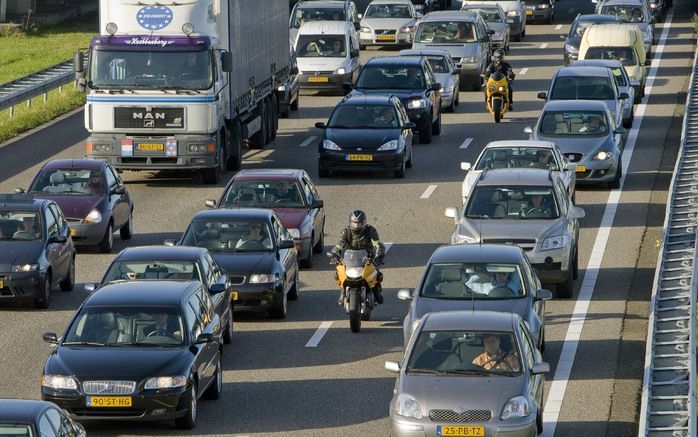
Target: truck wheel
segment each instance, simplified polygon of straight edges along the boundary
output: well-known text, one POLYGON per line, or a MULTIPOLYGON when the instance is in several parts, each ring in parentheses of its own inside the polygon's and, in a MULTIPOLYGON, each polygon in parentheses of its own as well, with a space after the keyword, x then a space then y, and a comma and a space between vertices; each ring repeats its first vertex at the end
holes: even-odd
POLYGON ((242 137, 240 123, 236 120, 233 124, 230 130, 230 138, 229 143, 230 145, 228 157, 226 165, 227 170, 239 170, 241 166, 242 156, 242 137))

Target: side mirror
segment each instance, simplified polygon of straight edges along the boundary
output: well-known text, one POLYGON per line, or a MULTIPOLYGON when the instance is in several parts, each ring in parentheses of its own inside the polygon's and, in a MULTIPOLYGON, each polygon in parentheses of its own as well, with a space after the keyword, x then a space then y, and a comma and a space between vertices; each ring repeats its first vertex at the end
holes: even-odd
POLYGON ((539 363, 534 363, 534 364, 531 370, 531 373, 535 375, 549 373, 550 371, 550 367, 548 363, 546 362, 537 362, 539 363))
POLYGON ((620 99, 622 100, 629 99, 629 97, 628 93, 624 92, 621 92, 619 96, 620 99))
POLYGON ((647 66, 651 66, 651 61, 650 59, 646 59, 644 65, 647 66))
POLYGON ((172 239, 168 239, 164 240, 163 244, 166 246, 172 247, 176 246, 176 240, 172 239))
POLYGON ((469 171, 472 167, 471 163, 467 162, 461 162, 460 165, 461 170, 465 171, 469 171))
POLYGON ((56 333, 49 332, 45 333, 44 333, 42 337, 45 342, 52 344, 57 344, 58 342, 58 338, 56 333))
POLYGON ((488 34, 486 35, 494 35, 495 33, 495 31, 491 29, 488 29, 486 33, 488 34))
POLYGON ((205 201, 205 205, 208 209, 209 208, 215 209, 217 206, 217 201, 213 199, 206 199, 205 201))
POLYGON ((480 40, 482 42, 490 42, 491 40, 490 36, 488 35, 483 35, 480 40))
POLYGON ((570 208, 568 215, 570 219, 581 219, 585 217, 585 210, 580 207, 574 206, 570 208))
POLYGON ((210 288, 210 294, 218 294, 226 291, 227 289, 226 284, 216 283, 217 284, 212 284, 210 288))
POLYGON ((311 206, 312 209, 324 208, 324 201, 322 200, 314 200, 311 206))
POLYGON ((563 35, 559 35, 560 39, 565 40, 567 39, 567 35, 565 34, 561 34, 563 35))
POLYGON ((539 92, 537 95, 538 98, 540 99, 547 100, 547 92, 539 92))
POLYGON ((446 207, 444 214, 445 216, 453 219, 455 224, 458 224, 459 218, 458 212, 457 208, 449 207, 447 209, 446 207))
POLYGON ((360 53, 359 50, 360 49, 352 49, 350 54, 352 58, 358 58, 360 53))
POLYGON ((325 123, 323 122, 316 122, 315 125, 316 128, 321 129, 325 129, 327 127, 325 123))
POLYGON ((55 235, 57 236, 53 236, 48 239, 48 243, 66 243, 67 241, 67 236, 61 235, 55 235))
POLYGON ((416 124, 412 122, 406 122, 403 127, 405 129, 412 129, 416 128, 416 124))
POLYGON ((398 299, 403 300, 412 300, 412 293, 407 289, 400 289, 397 294, 398 299))
POLYGON ((400 371, 400 364, 396 361, 385 361, 385 362, 384 366, 385 370, 395 373, 399 373, 400 371))
POLYGON ((97 287, 97 285, 93 283, 85 283, 83 287, 84 291, 88 293, 91 293, 95 291, 97 287))
MULTIPOLYGON (((361 27, 360 22, 354 22, 354 27, 356 31, 359 31, 361 27)), ((359 18, 361 18, 360 15, 359 18)))
POLYGON ((625 135, 627 132, 625 128, 621 127, 617 127, 614 131, 614 134, 619 135, 625 135))
POLYGON ((233 56, 231 52, 226 52, 222 53, 222 69, 223 71, 228 73, 233 71, 233 56))
POLYGON ((23 188, 19 187, 17 187, 17 189, 16 187, 14 191, 15 193, 16 194, 24 194, 26 192, 23 188))
POLYGON ((566 166, 565 170, 570 171, 576 171, 577 165, 574 163, 568 163, 566 166))
POLYGON ((456 66, 453 72, 453 74, 460 74, 462 72, 462 68, 460 66, 456 66))
POLYGON ((120 195, 125 194, 125 186, 121 185, 118 185, 111 190, 111 194, 113 194, 120 195))
POLYGON ((439 83, 433 83, 430 87, 429 89, 432 91, 439 91, 442 87, 443 86, 439 83))
POLYGON ((291 75, 295 75, 299 74, 299 70, 297 66, 293 66, 292 68, 291 66, 290 73, 291 75))
POLYGON ((210 342, 214 339, 214 335, 211 333, 202 333, 197 336, 197 337, 195 341, 195 344, 201 344, 210 342))
POLYGON ((546 289, 538 289, 537 292, 536 300, 539 301, 547 301, 552 299, 553 295, 551 291, 546 289))
POLYGON ((350 93, 353 89, 352 83, 346 82, 342 84, 342 88, 345 93, 350 93))
POLYGON ((533 133, 533 131, 532 127, 528 126, 524 128, 524 133, 530 135, 534 134, 533 133))
POLYGON ((84 71, 84 63, 85 59, 84 57, 84 53, 80 51, 76 51, 74 55, 73 64, 73 70, 76 74, 76 78, 78 74, 81 78, 84 71))
POLYGON ((279 248, 282 249, 293 249, 295 248, 295 244, 293 240, 282 240, 280 243, 279 248))

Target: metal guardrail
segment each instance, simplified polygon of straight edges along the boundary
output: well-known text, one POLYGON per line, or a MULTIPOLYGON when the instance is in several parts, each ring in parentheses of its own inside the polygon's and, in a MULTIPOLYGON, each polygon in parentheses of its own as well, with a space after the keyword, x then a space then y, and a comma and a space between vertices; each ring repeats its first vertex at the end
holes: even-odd
POLYGON ((696 437, 696 311, 696 293, 698 289, 698 263, 696 257, 698 230, 698 56, 697 51, 689 84, 680 148, 670 188, 670 197, 667 205, 662 246, 658 260, 653 288, 648 330, 639 430, 639 437, 696 437))
POLYGON ((18 104, 47 93, 54 89, 74 81, 73 62, 71 59, 43 70, 23 77, 14 81, 0 85, 0 111, 10 108, 11 112, 14 106, 18 104))

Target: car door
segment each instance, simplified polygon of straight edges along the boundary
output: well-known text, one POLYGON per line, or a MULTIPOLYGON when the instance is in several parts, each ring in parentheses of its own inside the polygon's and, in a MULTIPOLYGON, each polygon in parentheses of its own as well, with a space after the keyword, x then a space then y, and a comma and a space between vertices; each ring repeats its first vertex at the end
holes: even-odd
POLYGON ((432 113, 432 121, 436 121, 440 114, 441 100, 439 91, 429 89, 437 82, 429 63, 425 60, 423 60, 422 67, 426 81, 426 93, 427 99, 429 99, 431 103, 432 113))
POLYGON ((65 247, 65 243, 61 243, 56 241, 50 241, 53 239, 60 236, 60 231, 57 219, 51 210, 49 205, 45 205, 42 210, 44 217, 46 236, 45 256, 48 263, 51 267, 53 274, 52 278, 53 285, 60 281, 66 274, 68 266, 64 255, 65 247))
POLYGON ((195 314, 200 325, 202 333, 208 333, 213 334, 214 338, 209 342, 198 345, 199 351, 197 358, 197 370, 200 380, 199 390, 201 390, 211 382, 215 374, 216 366, 216 362, 220 347, 220 337, 221 333, 220 324, 220 319, 213 311, 213 306, 207 292, 201 287, 188 299, 190 305, 194 308, 195 314))
POLYGON ((60 248, 58 256, 60 265, 66 270, 61 270, 61 276, 67 276, 70 268, 70 264, 73 260, 74 250, 69 228, 60 208, 54 203, 50 203, 49 208, 55 219, 58 231, 58 236, 65 237, 66 241, 62 243, 55 243, 60 244, 60 248))
POLYGON ((491 55, 491 40, 487 32, 487 27, 482 18, 478 13, 476 23, 476 31, 477 33, 476 37, 478 41, 479 47, 478 54, 480 58, 480 73, 484 73, 491 55))
MULTIPOLYGON (((190 339, 191 350, 194 354, 192 367, 192 372, 202 376, 207 362, 205 354, 205 348, 206 344, 195 344, 197 338, 203 332, 203 323, 205 318, 203 314, 200 314, 201 306, 199 301, 193 293, 184 304, 182 310, 186 325, 186 329, 190 339)), ((206 384, 202 380, 197 388, 198 393, 202 393, 202 384, 206 384)))
POLYGON ((301 184, 305 195, 309 214, 312 225, 314 236, 312 243, 313 247, 315 243, 322 240, 324 229, 324 220, 325 222, 324 208, 314 208, 312 207, 315 202, 320 200, 319 195, 317 191, 307 175, 304 175, 301 180, 301 184))
POLYGON ((212 285, 222 283, 226 279, 223 274, 222 271, 213 258, 208 252, 203 255, 202 263, 209 293, 210 298, 213 306, 213 309, 216 314, 221 320, 225 320, 227 316, 228 306, 230 299, 230 290, 227 289, 223 292, 212 294, 210 291, 212 285))
POLYGON ((544 326, 545 308, 545 302, 541 300, 536 300, 540 286, 541 285, 531 264, 526 256, 523 265, 524 274, 526 279, 530 285, 532 292, 533 301, 532 306, 533 310, 537 316, 541 329, 541 335, 544 326))
MULTIPOLYGON (((606 115, 609 121, 609 130, 611 135, 613 135, 614 141, 615 146, 621 151, 621 156, 624 148, 626 139, 625 135, 619 133, 615 133, 619 125, 610 110, 607 110, 606 115)), ((622 162, 622 160, 619 161, 622 162)))
POLYGON ((528 367, 528 373, 529 377, 528 384, 528 395, 538 403, 538 407, 539 409, 543 407, 542 402, 543 395, 544 375, 540 374, 534 375, 531 371, 535 363, 542 361, 542 357, 536 346, 531 334, 523 322, 519 326, 522 336, 522 349, 526 356, 523 361, 524 365, 528 367))
POLYGON ((127 222, 130 212, 130 204, 123 183, 120 183, 120 180, 109 166, 105 166, 104 171, 107 184, 108 195, 110 208, 113 220, 113 228, 115 230, 121 227, 127 222))
POLYGON ((292 282, 295 277, 298 268, 297 263, 297 252, 295 248, 283 249, 280 246, 281 242, 285 240, 292 240, 292 236, 288 232, 283 226, 279 218, 274 214, 272 217, 272 227, 274 234, 274 242, 278 257, 277 257, 284 271, 284 292, 286 292, 290 289, 292 282))

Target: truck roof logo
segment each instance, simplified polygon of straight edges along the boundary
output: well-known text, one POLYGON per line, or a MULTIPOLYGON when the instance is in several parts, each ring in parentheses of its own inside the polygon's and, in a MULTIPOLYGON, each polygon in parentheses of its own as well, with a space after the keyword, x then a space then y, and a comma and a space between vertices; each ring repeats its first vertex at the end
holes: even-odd
POLYGON ((154 31, 163 29, 171 23, 173 18, 173 14, 171 9, 164 6, 146 6, 137 11, 137 20, 140 26, 145 29, 154 31))

